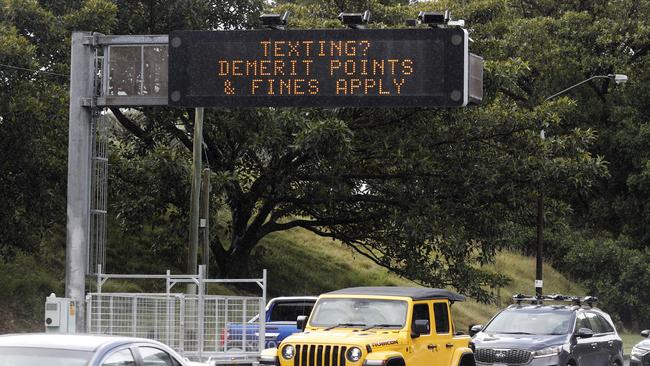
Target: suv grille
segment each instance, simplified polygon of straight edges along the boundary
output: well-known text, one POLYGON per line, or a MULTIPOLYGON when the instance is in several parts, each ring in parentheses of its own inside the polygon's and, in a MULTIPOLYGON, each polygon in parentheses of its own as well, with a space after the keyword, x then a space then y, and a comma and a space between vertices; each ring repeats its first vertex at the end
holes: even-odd
POLYGON ((346 366, 346 353, 347 347, 343 346, 317 345, 295 345, 296 355, 294 358, 294 366, 346 366))
POLYGON ((650 354, 646 354, 646 355, 642 357, 641 361, 643 366, 650 366, 650 354))
POLYGON ((483 363, 496 363, 514 365, 521 364, 525 364, 529 362, 531 357, 531 352, 523 350, 512 349, 508 350, 480 348, 477 348, 475 354, 476 360, 483 363))

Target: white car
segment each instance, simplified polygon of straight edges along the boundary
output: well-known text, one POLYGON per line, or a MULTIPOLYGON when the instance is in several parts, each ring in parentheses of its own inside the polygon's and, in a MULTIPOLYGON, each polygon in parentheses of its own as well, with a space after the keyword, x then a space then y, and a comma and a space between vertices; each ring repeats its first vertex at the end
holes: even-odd
POLYGON ((39 365, 56 366, 188 366, 207 365, 189 361, 164 344, 153 340, 139 338, 78 334, 50 334, 13 334, 0 336, 0 366, 35 366, 39 365))

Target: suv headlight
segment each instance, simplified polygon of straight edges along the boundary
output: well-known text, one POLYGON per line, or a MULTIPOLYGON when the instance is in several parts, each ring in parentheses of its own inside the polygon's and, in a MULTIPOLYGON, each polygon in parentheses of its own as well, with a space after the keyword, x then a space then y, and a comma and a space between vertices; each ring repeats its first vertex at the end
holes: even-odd
POLYGON ((637 361, 641 361, 642 358, 649 353, 650 353, 650 350, 641 348, 634 346, 636 347, 633 347, 630 355, 631 359, 637 361))
POLYGON ((282 348, 282 353, 281 351, 283 358, 284 358, 288 360, 292 359, 295 355, 295 348, 291 345, 287 345, 282 348))
POLYGON ((347 359, 352 362, 356 362, 360 360, 362 355, 362 352, 360 348, 356 347, 351 347, 347 352, 347 359))
POLYGON ((561 351, 562 348, 559 346, 551 346, 553 347, 549 347, 536 351, 532 352, 534 358, 548 357, 558 355, 561 351))

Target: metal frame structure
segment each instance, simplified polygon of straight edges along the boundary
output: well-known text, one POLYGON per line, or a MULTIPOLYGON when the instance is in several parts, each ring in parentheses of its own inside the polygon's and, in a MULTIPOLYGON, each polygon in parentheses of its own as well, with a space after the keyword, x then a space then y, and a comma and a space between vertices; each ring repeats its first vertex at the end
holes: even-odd
POLYGON ((138 36, 107 36, 102 34, 87 32, 73 32, 71 46, 68 166, 67 207, 66 263, 66 297, 76 300, 76 332, 83 332, 85 328, 84 304, 86 275, 98 272, 105 259, 108 159, 107 122, 102 109, 111 106, 167 106, 167 96, 136 95, 126 96, 112 96, 108 94, 110 78, 111 46, 141 46, 141 56, 145 46, 154 46, 167 47, 168 37, 164 35, 138 36))
POLYGON ((201 361, 209 359, 218 363, 254 362, 264 347, 265 339, 265 319, 267 272, 263 271, 262 278, 252 279, 205 279, 205 266, 200 265, 198 275, 172 275, 169 270, 163 275, 103 274, 99 265, 96 280, 97 291, 86 296, 86 332, 152 338, 168 344, 186 357, 201 361), (106 293, 101 290, 107 281, 112 279, 123 280, 165 280, 165 293, 106 293), (209 295, 208 284, 241 284, 243 283, 255 284, 261 289, 262 297, 209 295), (219 337, 227 330, 227 324, 239 324, 243 331, 240 339, 230 341, 226 337, 222 343, 219 337), (199 289, 197 294, 186 294, 173 291, 175 285, 192 283, 199 289), (257 339, 247 340, 246 327, 254 327, 257 331, 257 339))

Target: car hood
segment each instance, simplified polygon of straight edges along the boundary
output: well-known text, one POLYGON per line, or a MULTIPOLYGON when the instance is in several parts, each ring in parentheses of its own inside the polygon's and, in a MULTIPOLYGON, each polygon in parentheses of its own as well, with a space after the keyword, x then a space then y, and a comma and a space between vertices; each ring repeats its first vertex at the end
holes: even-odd
POLYGON ((320 330, 294 334, 286 338, 282 343, 307 344, 330 344, 353 345, 363 346, 368 344, 374 347, 381 347, 381 348, 393 346, 404 343, 404 338, 400 331, 394 330, 363 331, 343 329, 338 329, 327 331, 320 330))
POLYGON ((473 342, 477 348, 514 349, 525 349, 533 351, 552 346, 564 344, 567 340, 568 335, 532 335, 510 334, 506 334, 483 332, 479 332, 474 337, 473 342))
POLYGON ((635 347, 643 349, 650 350, 650 339, 646 340, 644 340, 636 344, 635 347))

